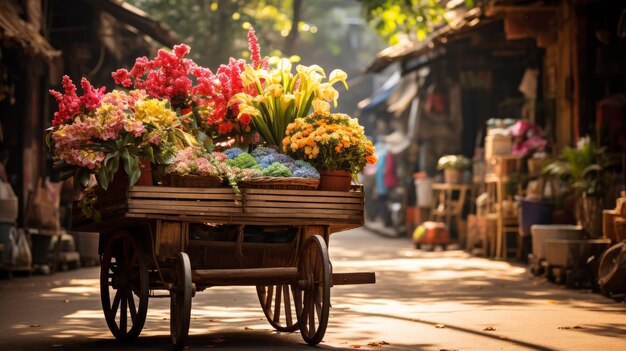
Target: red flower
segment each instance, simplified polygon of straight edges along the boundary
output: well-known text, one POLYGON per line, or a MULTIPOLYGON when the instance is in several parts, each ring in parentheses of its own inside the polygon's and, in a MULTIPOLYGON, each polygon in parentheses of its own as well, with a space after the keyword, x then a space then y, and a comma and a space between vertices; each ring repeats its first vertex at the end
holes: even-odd
POLYGON ((227 122, 219 124, 218 131, 219 134, 227 134, 232 131, 233 127, 233 124, 229 121, 227 121, 227 122))
POLYGON ((105 87, 94 89, 92 85, 84 78, 82 78, 81 83, 84 93, 84 95, 80 97, 76 94, 76 87, 68 75, 64 75, 62 81, 64 89, 64 94, 54 90, 49 90, 50 94, 58 101, 58 111, 54 112, 53 126, 57 126, 64 123, 83 111, 90 111, 100 106, 102 98, 104 94, 105 87))
POLYGON ((252 119, 250 115, 248 114, 241 114, 243 115, 239 116, 239 120, 244 126, 248 126, 251 123, 252 119))

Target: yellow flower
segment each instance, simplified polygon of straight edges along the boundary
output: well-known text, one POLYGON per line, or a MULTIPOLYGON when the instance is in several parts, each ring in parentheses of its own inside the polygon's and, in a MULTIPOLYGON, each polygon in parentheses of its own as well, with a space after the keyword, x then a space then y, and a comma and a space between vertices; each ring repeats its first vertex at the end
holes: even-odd
POLYGON ((312 101, 313 110, 314 108, 314 113, 318 114, 322 114, 329 113, 330 109, 330 104, 327 102, 323 100, 316 99, 312 101))
POLYGON ((330 73, 329 78, 329 85, 333 85, 337 82, 342 82, 344 85, 347 90, 348 86, 346 81, 347 77, 347 75, 345 71, 339 69, 335 69, 330 73))
POLYGON ((339 97, 339 92, 329 84, 327 83, 323 83, 318 86, 316 91, 315 92, 315 96, 319 98, 323 99, 327 101, 333 100, 335 103, 335 107, 337 107, 337 100, 339 97))
POLYGON ((272 84, 265 88, 264 95, 266 96, 270 96, 275 98, 279 97, 283 94, 284 90, 283 86, 279 84, 272 84))

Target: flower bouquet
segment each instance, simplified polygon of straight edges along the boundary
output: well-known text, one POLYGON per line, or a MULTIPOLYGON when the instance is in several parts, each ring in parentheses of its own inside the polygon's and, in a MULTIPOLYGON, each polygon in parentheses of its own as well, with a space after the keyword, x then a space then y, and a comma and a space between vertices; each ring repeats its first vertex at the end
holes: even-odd
POLYGON ((288 155, 279 153, 272 148, 264 147, 258 147, 250 153, 243 152, 243 150, 236 148, 229 149, 224 152, 231 159, 227 161, 229 165, 241 169, 257 170, 259 173, 255 176, 245 179, 239 180, 239 186, 246 188, 264 188, 298 190, 314 190, 319 185, 319 174, 313 166, 305 161, 299 160, 295 160, 288 155))
POLYGON ((339 94, 333 87, 335 83, 342 82, 347 89, 347 76, 344 71, 337 69, 332 71, 328 78, 328 82, 322 82, 326 77, 324 70, 316 65, 309 66, 297 65, 295 75, 292 71, 292 63, 286 58, 274 57, 261 61, 258 45, 255 37, 249 35, 252 58, 252 66, 246 65, 241 77, 243 82, 243 92, 236 94, 229 100, 229 106, 237 106, 239 111, 238 118, 242 120, 252 120, 255 128, 269 145, 280 146, 281 142, 284 137, 287 125, 297 118, 307 116, 312 107, 321 106, 320 102, 332 101, 336 104, 339 94))
POLYGON ((324 190, 349 190, 350 181, 356 174, 362 171, 366 164, 374 164, 376 160, 373 143, 365 137, 363 127, 359 125, 357 120, 344 114, 337 113, 319 112, 310 115, 304 118, 298 118, 292 123, 287 126, 286 135, 282 141, 283 151, 295 158, 307 160, 317 168, 322 176, 327 175, 337 179, 340 183, 336 186, 326 183, 323 176, 320 188, 324 190))
POLYGON ((188 147, 177 152, 171 164, 166 167, 166 174, 163 181, 163 185, 168 186, 191 187, 207 188, 218 187, 222 185, 223 179, 219 167, 216 166, 217 160, 203 148, 199 147, 188 147))
POLYGON ((136 90, 127 92, 115 91, 104 94, 104 88, 95 89, 84 77, 81 82, 84 93, 81 97, 77 95, 75 86, 69 77, 63 76, 64 93, 51 90, 59 105, 59 109, 54 115, 53 126, 46 133, 47 142, 53 154, 55 165, 63 179, 75 176, 79 184, 86 186, 89 181, 90 174, 96 174, 99 185, 106 190, 121 168, 129 178, 129 186, 133 185, 139 180, 142 173, 142 159, 144 165, 156 162, 163 163, 171 152, 173 144, 186 145, 198 143, 194 138, 178 128, 179 122, 175 113, 169 108, 166 100, 149 98, 144 91, 136 90))

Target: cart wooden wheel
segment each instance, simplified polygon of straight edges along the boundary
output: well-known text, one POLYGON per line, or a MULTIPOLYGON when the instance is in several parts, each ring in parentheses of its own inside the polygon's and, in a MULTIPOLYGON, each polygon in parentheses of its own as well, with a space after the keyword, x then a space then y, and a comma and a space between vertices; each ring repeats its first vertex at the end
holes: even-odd
POLYGON ((190 261, 187 253, 181 252, 177 255, 176 266, 174 273, 174 285, 171 292, 170 307, 170 330, 173 346, 175 350, 180 350, 185 346, 189 332, 193 291, 191 267, 190 261))
POLYGON ((330 298, 331 271, 329 258, 326 244, 320 235, 316 235, 309 238, 305 241, 301 250, 298 265, 298 270, 300 274, 300 281, 295 286, 295 302, 301 334, 304 340, 311 345, 316 345, 322 340, 326 330, 329 318, 330 298))
POLYGON ((144 325, 147 313, 149 293, 148 259, 142 242, 139 236, 124 230, 113 233, 105 245, 101 260, 100 287, 102 307, 107 324, 111 332, 118 340, 127 341, 135 339, 140 333, 144 325))
POLYGON ((294 288, 290 285, 282 285, 256 286, 257 294, 264 313, 269 323, 277 330, 283 332, 293 332, 299 328, 295 307, 294 294, 294 288))

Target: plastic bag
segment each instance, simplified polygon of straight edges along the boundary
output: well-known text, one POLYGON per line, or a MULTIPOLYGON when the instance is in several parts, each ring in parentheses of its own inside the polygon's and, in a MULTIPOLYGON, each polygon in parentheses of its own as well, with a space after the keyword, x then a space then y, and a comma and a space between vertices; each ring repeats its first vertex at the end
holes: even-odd
POLYGON ((17 230, 15 227, 12 227, 9 236, 13 246, 12 250, 11 261, 12 266, 17 267, 30 267, 32 260, 32 255, 28 241, 24 232, 22 229, 17 230))
POLYGON ((48 229, 56 229, 60 226, 59 217, 60 191, 63 183, 52 183, 47 180, 42 184, 40 179, 37 189, 30 197, 26 217, 26 224, 29 228, 48 229))

